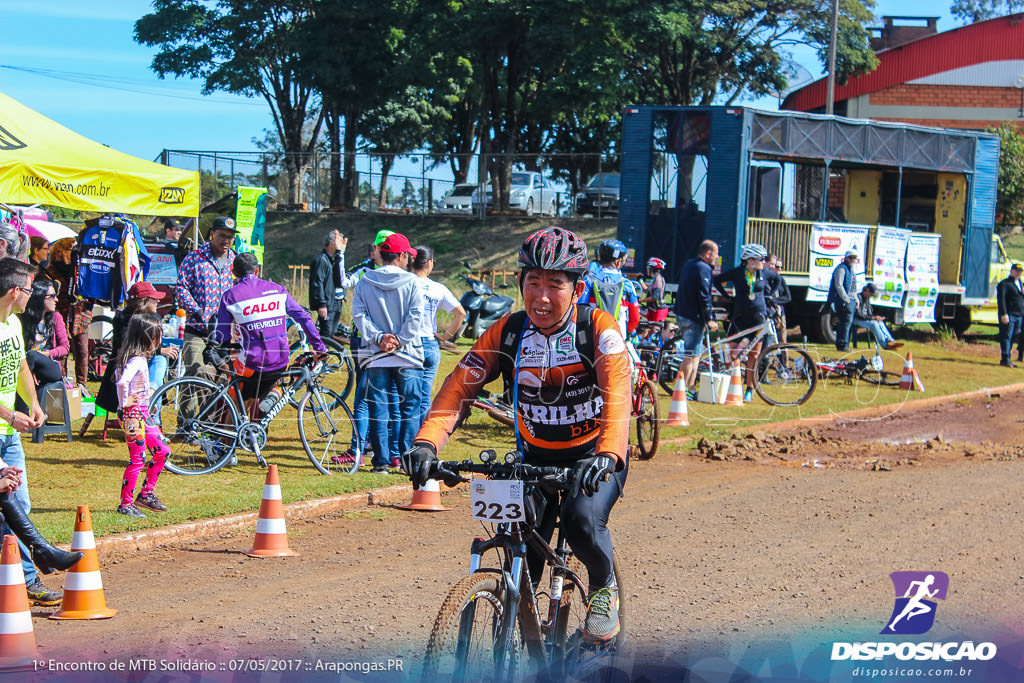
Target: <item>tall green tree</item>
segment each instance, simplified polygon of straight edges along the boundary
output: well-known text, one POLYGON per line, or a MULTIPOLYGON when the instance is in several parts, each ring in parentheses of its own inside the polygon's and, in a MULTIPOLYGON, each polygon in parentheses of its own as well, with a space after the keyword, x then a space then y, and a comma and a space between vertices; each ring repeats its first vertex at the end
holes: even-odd
POLYGON ((955 0, 950 7, 951 14, 966 24, 973 23, 1001 16, 1008 15, 1024 11, 1024 0, 955 0))
POLYGON ((430 92, 409 85, 396 97, 365 113, 362 123, 363 137, 369 143, 371 151, 380 156, 382 166, 379 197, 379 208, 384 208, 388 176, 397 158, 422 147, 430 139, 432 132, 441 128, 448 117, 447 109, 435 102, 430 92))
MULTIPOLYGON (((591 17, 605 26, 609 42, 620 51, 628 77, 635 81, 644 102, 665 105, 691 105, 730 104, 745 96, 759 97, 785 89, 791 47, 804 44, 816 48, 823 63, 827 63, 832 0, 748 0, 739 4, 730 0, 595 0, 587 6, 591 17)), ((873 69, 877 64, 864 25, 872 19, 873 0, 841 0, 837 49, 837 76, 841 82, 851 75, 873 69)))
POLYGON ((1024 130, 1010 123, 1006 123, 990 131, 999 135, 1001 139, 997 194, 997 220, 1004 229, 1024 224, 1024 130))
POLYGON ((481 154, 486 161, 492 182, 495 207, 507 208, 512 167, 529 148, 539 152, 542 132, 551 128, 550 108, 543 105, 544 98, 550 96, 552 83, 559 74, 575 68, 578 51, 575 45, 596 38, 585 20, 583 0, 464 0, 451 20, 452 30, 460 36, 457 45, 472 66, 475 85, 480 91, 481 154))
POLYGON ((296 27, 305 19, 314 15, 319 4, 314 0, 219 0, 215 3, 192 0, 153 0, 153 11, 135 23, 135 40, 141 44, 159 49, 150 67, 160 76, 184 76, 204 79, 204 92, 223 91, 264 98, 271 111, 276 131, 285 154, 285 166, 288 179, 288 203, 297 203, 302 197, 302 178, 311 163, 324 116, 317 93, 302 76, 309 72, 301 63, 300 48, 307 39, 296 27))

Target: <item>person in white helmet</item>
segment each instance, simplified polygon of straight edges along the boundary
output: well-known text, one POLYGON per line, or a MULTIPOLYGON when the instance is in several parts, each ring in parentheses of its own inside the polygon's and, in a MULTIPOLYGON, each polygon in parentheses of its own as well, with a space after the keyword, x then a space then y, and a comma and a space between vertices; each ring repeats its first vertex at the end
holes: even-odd
MULTIPOLYGON (((746 329, 758 326, 777 309, 773 297, 772 284, 763 272, 764 262, 768 256, 766 248, 758 244, 748 244, 741 248, 740 257, 741 263, 736 267, 724 272, 713 280, 713 284, 728 298, 725 286, 731 284, 735 293, 731 300, 733 305, 727 335, 732 335, 746 329)), ((761 343, 751 347, 746 368, 744 402, 752 401, 755 378, 755 369, 753 361, 759 356, 761 343)), ((747 345, 749 339, 743 338, 730 343, 734 364, 738 363, 738 349, 747 345)))

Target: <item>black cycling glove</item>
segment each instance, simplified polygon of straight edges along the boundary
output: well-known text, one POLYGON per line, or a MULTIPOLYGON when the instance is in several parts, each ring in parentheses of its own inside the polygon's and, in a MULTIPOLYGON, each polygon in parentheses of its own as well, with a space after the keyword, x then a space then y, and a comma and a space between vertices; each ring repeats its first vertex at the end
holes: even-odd
POLYGON ((431 467, 433 462, 437 461, 436 450, 434 446, 427 442, 415 442, 412 447, 401 456, 402 466, 412 482, 416 490, 425 485, 430 476, 431 467))
POLYGON ((598 491, 601 481, 605 480, 616 470, 616 461, 612 456, 605 454, 599 454, 578 462, 574 478, 579 490, 587 496, 591 496, 598 491))

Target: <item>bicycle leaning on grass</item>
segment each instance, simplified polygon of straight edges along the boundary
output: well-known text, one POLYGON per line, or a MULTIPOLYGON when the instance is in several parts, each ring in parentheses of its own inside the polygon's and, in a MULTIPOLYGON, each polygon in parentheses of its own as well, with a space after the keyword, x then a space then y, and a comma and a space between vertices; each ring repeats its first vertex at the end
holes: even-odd
MULTIPOLYGON (((447 481, 462 479, 461 473, 480 473, 488 477, 469 479, 473 514, 490 531, 489 538, 477 538, 471 543, 470 574, 455 584, 442 604, 429 638, 424 664, 424 679, 454 681, 513 680, 529 672, 565 678, 583 675, 620 652, 625 640, 625 600, 621 596, 619 605, 620 634, 604 645, 590 644, 582 637, 588 599, 586 582, 581 578, 581 565, 572 555, 559 523, 557 542, 552 548, 535 529, 533 506, 528 503, 534 488, 557 494, 559 506, 569 495, 574 495, 572 469, 533 466, 522 463, 522 455, 514 450, 500 464, 493 449, 480 453, 481 462, 433 462, 430 477, 447 481), (544 577, 530 577, 526 559, 528 548, 544 557, 544 577)), ((614 569, 620 596, 626 595, 617 565, 614 569)))
MULTIPOLYGON (((298 437, 309 459, 322 474, 331 475, 337 470, 347 472, 349 468, 340 464, 342 454, 349 448, 355 429, 351 411, 339 394, 323 385, 324 378, 329 375, 331 366, 311 354, 304 354, 295 359, 281 377, 282 394, 260 420, 252 420, 241 398, 240 386, 245 379, 236 375, 221 383, 195 377, 186 377, 164 384, 150 398, 150 415, 156 415, 172 450, 165 467, 175 474, 194 475, 215 472, 226 465, 238 449, 253 453, 261 466, 267 466, 263 453, 267 444, 267 430, 270 423, 301 392, 305 391, 298 403, 298 437)), ((238 346, 222 345, 222 349, 238 346)))

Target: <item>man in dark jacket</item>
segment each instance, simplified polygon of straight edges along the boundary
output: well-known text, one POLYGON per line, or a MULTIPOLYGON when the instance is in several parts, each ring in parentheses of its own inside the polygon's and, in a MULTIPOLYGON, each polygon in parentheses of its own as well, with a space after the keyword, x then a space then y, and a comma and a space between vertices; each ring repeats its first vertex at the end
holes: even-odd
POLYGON ((836 332, 836 349, 841 352, 847 352, 849 348, 849 338, 857 302, 857 283, 854 268, 859 259, 858 252, 851 250, 846 252, 843 261, 834 269, 831 279, 828 300, 837 315, 838 321, 836 332))
POLYGON ((684 353, 680 366, 688 387, 693 388, 700 356, 703 349, 704 327, 711 331, 717 330, 717 323, 713 317, 711 292, 712 266, 718 258, 718 246, 714 241, 706 240, 699 247, 697 257, 689 260, 682 269, 676 299, 675 314, 680 333, 683 337, 684 353))
MULTIPOLYGON (((999 334, 1001 354, 1000 366, 1008 367, 1017 367, 1010 359, 1010 355, 1014 341, 1020 334, 1024 317, 1024 290, 1021 283, 1022 267, 1018 262, 1011 265, 1010 275, 997 284, 997 300, 999 319, 999 334)), ((1018 346, 1018 361, 1020 361, 1024 348, 1018 346)))
POLYGON ((311 263, 310 270, 309 295, 310 309, 316 312, 318 330, 322 338, 333 336, 338 326, 342 310, 342 297, 337 295, 344 292, 340 278, 340 268, 339 261, 343 258, 343 254, 348 241, 339 230, 333 230, 324 237, 324 248, 311 263))

